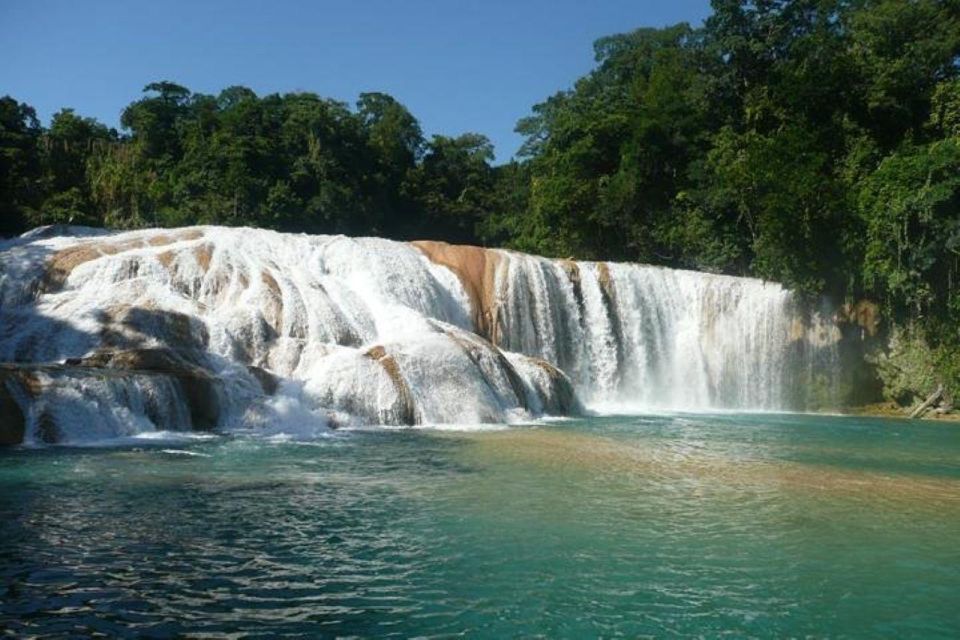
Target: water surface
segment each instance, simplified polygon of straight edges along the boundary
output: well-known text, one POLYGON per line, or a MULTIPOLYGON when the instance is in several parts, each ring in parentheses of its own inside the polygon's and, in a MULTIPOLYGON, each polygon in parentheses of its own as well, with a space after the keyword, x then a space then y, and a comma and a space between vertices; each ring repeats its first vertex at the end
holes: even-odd
POLYGON ((771 414, 680 415, 604 417, 477 432, 388 430, 354 431, 306 441, 235 436, 179 441, 136 441, 110 447, 25 449, 0 452, 0 628, 13 635, 142 637, 303 636, 639 637, 702 636, 959 637, 960 629, 960 432, 957 426, 900 421, 771 414))

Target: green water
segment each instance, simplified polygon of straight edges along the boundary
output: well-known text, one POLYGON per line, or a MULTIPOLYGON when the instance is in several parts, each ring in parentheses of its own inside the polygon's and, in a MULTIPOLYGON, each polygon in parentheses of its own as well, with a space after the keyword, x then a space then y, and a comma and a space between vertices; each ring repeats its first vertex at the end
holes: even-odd
POLYGON ((21 450, 0 452, 0 628, 14 636, 204 637, 466 636, 473 637, 742 637, 955 638, 960 636, 960 426, 830 417, 766 415, 681 415, 597 418, 489 432, 381 431, 349 432, 302 443, 240 436, 186 442, 142 442, 104 448, 21 450))

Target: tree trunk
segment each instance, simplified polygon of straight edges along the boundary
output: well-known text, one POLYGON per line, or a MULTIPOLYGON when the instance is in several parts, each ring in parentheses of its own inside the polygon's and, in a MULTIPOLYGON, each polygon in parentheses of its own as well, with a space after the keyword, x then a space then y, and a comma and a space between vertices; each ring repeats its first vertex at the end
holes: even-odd
POLYGON ((941 383, 934 392, 908 416, 912 419, 920 417, 936 403, 941 397, 943 395, 944 389, 941 383))

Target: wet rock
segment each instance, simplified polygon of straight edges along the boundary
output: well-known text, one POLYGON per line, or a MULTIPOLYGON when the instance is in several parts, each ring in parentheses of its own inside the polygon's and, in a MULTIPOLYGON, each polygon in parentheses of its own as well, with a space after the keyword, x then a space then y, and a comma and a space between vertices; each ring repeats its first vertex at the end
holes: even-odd
POLYGON ((544 410, 551 415, 576 415, 581 413, 582 409, 571 382, 567 376, 559 369, 545 360, 532 358, 536 365, 545 373, 550 385, 549 393, 545 393, 544 410))
POLYGON ((477 332, 498 345, 497 324, 496 274, 502 256, 496 251, 468 245, 456 245, 435 241, 416 241, 411 244, 421 251, 432 262, 449 268, 459 279, 470 300, 474 326, 477 332))
POLYGON ((279 382, 278 378, 268 371, 260 367, 252 365, 248 365, 247 370, 259 383, 264 393, 268 395, 274 395, 279 387, 279 382))
POLYGON ((47 412, 43 412, 37 419, 36 428, 36 437, 42 442, 46 444, 55 444, 61 441, 62 437, 59 429, 53 416, 47 412))
POLYGON ((860 300, 854 303, 845 303, 839 308, 834 321, 840 324, 848 324, 855 325, 861 329, 864 337, 876 337, 880 329, 882 318, 878 304, 868 300, 860 300))
POLYGON ((181 377, 177 377, 184 396, 187 402, 193 428, 199 430, 211 430, 217 426, 222 410, 220 396, 216 381, 211 378, 181 377))
POLYGON ((484 353, 496 362, 498 367, 506 377, 519 404, 525 409, 530 409, 521 377, 503 353, 489 342, 478 336, 468 336, 462 333, 446 329, 444 333, 463 350, 464 354, 471 360, 480 375, 485 374, 481 362, 484 353))
POLYGON ((85 367, 160 374, 175 379, 188 406, 192 427, 198 430, 210 430, 217 426, 222 410, 220 383, 211 373, 195 364, 200 357, 196 352, 167 349, 138 349, 121 351, 101 351, 81 360, 81 365, 85 367))
POLYGON ((192 351, 161 348, 146 348, 144 349, 118 350, 101 350, 87 357, 71 360, 78 366, 155 372, 171 375, 208 375, 197 363, 202 356, 192 351))
POLYGON ((101 324, 100 340, 103 347, 118 349, 139 349, 158 344, 184 353, 191 351, 199 353, 208 345, 209 335, 203 322, 184 313, 144 306, 129 306, 117 305, 100 310, 98 320, 101 324))
POLYGON ((41 292, 54 292, 62 290, 72 272, 81 265, 104 256, 114 255, 139 248, 165 246, 175 242, 196 239, 203 236, 203 232, 198 229, 185 229, 174 232, 148 232, 123 239, 105 238, 96 238, 61 250, 53 254, 47 261, 47 269, 40 286, 41 292))
POLYGON ((18 383, 7 374, 0 370, 0 445, 6 446, 19 444, 23 442, 25 431, 25 415, 11 391, 11 386, 18 383))
POLYGON ((74 269, 83 264, 106 254, 104 250, 99 249, 96 244, 82 244, 67 248, 56 253, 48 260, 46 272, 40 284, 40 292, 56 292, 63 289, 67 280, 74 269))
MULTIPOLYGON (((573 290, 574 297, 577 303, 578 309, 582 318, 585 314, 585 310, 582 286, 582 277, 579 266, 576 262, 571 259, 558 260, 558 264, 566 274, 573 290)), ((609 269, 606 274, 609 276, 609 269)))
POLYGON ((393 356, 387 353, 385 347, 378 345, 369 349, 364 355, 368 358, 377 362, 381 365, 393 384, 399 399, 399 414, 397 418, 399 424, 410 426, 418 423, 416 408, 412 393, 403 376, 396 360, 393 356))

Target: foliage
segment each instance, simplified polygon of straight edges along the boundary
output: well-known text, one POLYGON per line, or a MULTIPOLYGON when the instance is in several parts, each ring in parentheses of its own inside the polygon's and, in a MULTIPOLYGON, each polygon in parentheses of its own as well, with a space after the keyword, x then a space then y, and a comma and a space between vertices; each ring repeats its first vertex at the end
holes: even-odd
POLYGON ((41 130, 34 109, 9 97, 5 97, 0 100, 0 234, 16 232, 26 227, 29 219, 42 203, 42 194, 40 186, 41 169, 38 144, 41 130))
POLYGON ((887 294, 890 306, 903 306, 919 317, 928 312, 959 312, 955 281, 960 270, 960 221, 960 138, 949 138, 922 145, 907 144, 883 160, 878 168, 864 180, 860 191, 859 209, 867 230, 864 275, 866 286, 887 294))
POLYGON ((417 236, 432 239, 443 239, 455 242, 469 242, 475 238, 475 228, 489 209, 495 175, 489 163, 493 160, 493 147, 485 136, 477 134, 465 134, 454 138, 437 135, 428 143, 422 161, 411 173, 405 185, 407 192, 422 213, 422 224, 417 230, 417 236))
POLYGON ((957 344, 951 345, 951 349, 931 346, 923 328, 913 322, 892 331, 888 350, 874 355, 871 359, 882 382, 885 398, 902 406, 911 406, 923 401, 940 383, 944 383, 949 397, 955 400, 960 389, 957 385, 955 358, 957 344), (944 362, 944 358, 949 352, 955 356, 948 359, 953 362, 944 362), (944 377, 944 372, 949 372, 950 376, 944 377))
POLYGON ((290 231, 383 235, 395 237, 432 236, 476 240, 474 226, 490 208, 494 182, 492 145, 482 136, 470 133, 453 138, 438 136, 425 143, 419 124, 404 106, 384 93, 362 93, 355 108, 305 92, 259 97, 247 87, 231 86, 216 96, 194 93, 182 86, 167 81, 147 84, 143 97, 122 111, 123 136, 66 108, 54 116, 48 129, 40 127, 32 108, 5 97, 0 105, 3 191, 0 195, 1 233, 12 233, 40 224, 63 223, 102 225, 118 228, 196 224, 252 225, 290 231))

